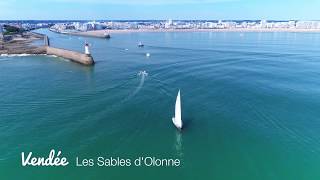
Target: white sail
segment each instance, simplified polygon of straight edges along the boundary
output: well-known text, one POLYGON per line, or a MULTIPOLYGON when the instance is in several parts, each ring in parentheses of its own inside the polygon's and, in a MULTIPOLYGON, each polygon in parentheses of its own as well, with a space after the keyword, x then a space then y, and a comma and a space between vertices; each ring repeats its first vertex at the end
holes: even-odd
POLYGON ((182 124, 181 113, 181 103, 180 94, 180 90, 179 90, 176 101, 175 108, 175 117, 172 118, 173 123, 178 129, 182 129, 183 123, 182 124))

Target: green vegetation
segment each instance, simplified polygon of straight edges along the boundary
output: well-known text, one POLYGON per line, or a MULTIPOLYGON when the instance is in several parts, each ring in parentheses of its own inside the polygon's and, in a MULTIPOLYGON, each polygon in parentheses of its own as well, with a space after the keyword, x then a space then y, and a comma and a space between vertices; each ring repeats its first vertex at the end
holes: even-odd
POLYGON ((5 30, 3 34, 6 35, 11 35, 16 34, 23 33, 25 30, 22 28, 17 27, 8 25, 4 25, 4 28, 5 30))

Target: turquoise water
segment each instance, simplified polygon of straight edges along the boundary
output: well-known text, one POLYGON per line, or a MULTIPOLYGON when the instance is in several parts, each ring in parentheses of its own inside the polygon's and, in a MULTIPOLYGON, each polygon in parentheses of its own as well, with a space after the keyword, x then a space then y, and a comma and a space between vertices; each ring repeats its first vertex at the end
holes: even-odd
POLYGON ((114 34, 110 40, 61 35, 43 30, 39 31, 49 34, 52 46, 82 51, 84 42, 89 42, 96 65, 92 67, 85 67, 59 58, 40 56, 16 57, 0 57, 0 179, 162 179, 241 179, 245 180, 270 179, 310 180, 319 179, 320 147, 320 33, 229 33, 217 32, 181 33, 148 33, 114 34), (177 158, 181 160, 181 167, 76 167, 75 158, 95 158, 100 156, 107 157, 135 158, 141 156, 154 156, 158 158, 177 158), (66 167, 21 167, 21 152, 32 152, 39 156, 47 156, 51 149, 61 150, 71 164, 66 167), (178 89, 181 89, 182 101, 182 115, 186 128, 180 134, 170 122, 174 112, 174 104, 178 89), (138 41, 144 42, 145 48, 137 48, 138 41), (148 76, 138 76, 139 71, 146 71, 148 76), (145 57, 146 52, 151 54, 150 58, 145 57))

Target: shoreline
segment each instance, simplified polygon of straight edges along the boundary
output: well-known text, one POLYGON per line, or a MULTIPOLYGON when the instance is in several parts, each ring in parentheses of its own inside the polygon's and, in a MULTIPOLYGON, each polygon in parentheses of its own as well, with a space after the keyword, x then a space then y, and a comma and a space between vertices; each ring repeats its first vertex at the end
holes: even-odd
POLYGON ((45 36, 35 33, 31 32, 27 32, 27 33, 16 35, 12 35, 11 39, 7 41, 1 40, 0 41, 0 55, 6 54, 10 55, 11 54, 45 54, 45 46, 31 44, 35 41, 39 40, 43 40, 45 36))
POLYGON ((283 28, 263 29, 257 29, 239 28, 236 28, 232 29, 135 29, 115 30, 97 30, 84 32, 74 33, 68 33, 73 35, 92 36, 101 36, 104 34, 111 34, 132 33, 150 33, 169 32, 237 32, 241 33, 256 32, 263 32, 261 33, 268 32, 278 32, 299 33, 320 33, 320 29, 291 29, 283 28))
POLYGON ((91 54, 87 54, 70 50, 59 48, 54 48, 49 45, 49 40, 47 36, 39 33, 28 32, 24 34, 13 35, 10 40, 6 41, 0 40, 0 57, 29 56, 29 55, 33 56, 37 55, 54 56, 59 57, 70 60, 74 62, 89 66, 93 65, 95 63, 91 54), (43 40, 45 44, 41 45, 33 45, 32 43, 37 40, 43 40))

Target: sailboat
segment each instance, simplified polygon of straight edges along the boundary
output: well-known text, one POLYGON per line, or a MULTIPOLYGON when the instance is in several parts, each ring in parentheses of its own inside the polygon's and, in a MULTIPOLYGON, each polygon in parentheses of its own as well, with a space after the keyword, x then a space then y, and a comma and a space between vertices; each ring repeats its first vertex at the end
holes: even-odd
POLYGON ((179 91, 176 99, 175 110, 175 117, 172 118, 173 124, 180 130, 182 129, 183 125, 183 123, 181 117, 181 104, 180 93, 180 89, 179 91))

